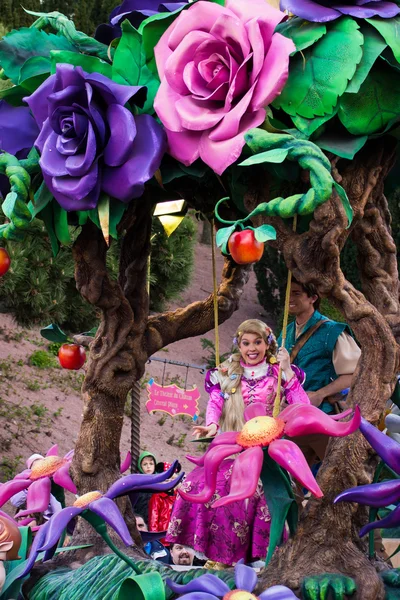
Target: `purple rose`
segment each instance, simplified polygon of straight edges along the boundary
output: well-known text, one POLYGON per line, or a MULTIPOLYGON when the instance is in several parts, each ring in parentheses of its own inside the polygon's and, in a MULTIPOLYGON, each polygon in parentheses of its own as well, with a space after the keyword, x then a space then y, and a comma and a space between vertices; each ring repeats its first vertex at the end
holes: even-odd
POLYGON ((309 21, 318 22, 326 22, 334 20, 344 15, 348 15, 358 18, 369 18, 377 16, 384 18, 390 18, 400 14, 400 8, 397 3, 385 0, 351 0, 339 1, 332 3, 327 0, 318 1, 310 0, 280 0, 280 6, 281 10, 287 10, 297 16, 309 21))
POLYGON ((110 44, 113 39, 120 37, 122 33, 121 28, 121 24, 123 20, 128 19, 133 26, 137 28, 143 20, 151 16, 160 12, 172 12, 186 5, 188 1, 170 0, 164 3, 157 0, 124 0, 122 4, 113 9, 110 15, 110 24, 102 24, 96 28, 95 38, 99 41, 105 44, 110 44))
MULTIPOLYGON (((5 100, 0 100, 0 149, 14 155, 18 158, 26 158, 38 135, 39 131, 37 124, 27 107, 16 107, 10 106, 5 100)), ((0 175, 0 196, 5 197, 10 190, 9 180, 6 176, 0 175)))
POLYGON ((45 182, 59 204, 66 210, 88 210, 96 207, 101 191, 123 202, 139 197, 143 192, 145 182, 152 177, 159 166, 166 147, 165 134, 161 127, 151 116, 144 114, 135 117, 125 105, 132 98, 138 106, 142 106, 146 96, 146 88, 120 85, 98 73, 87 74, 81 68, 66 64, 57 65, 57 73, 50 77, 30 96, 25 98, 40 128, 40 134, 34 144, 41 154, 40 164, 45 182))
POLYGON ((167 130, 170 155, 188 166, 199 157, 219 175, 239 157, 245 142, 244 135, 249 129, 262 125, 266 115, 266 106, 280 94, 288 76, 289 55, 296 49, 292 41, 273 30, 285 15, 271 6, 264 0, 226 0, 225 7, 213 2, 200 1, 181 12, 163 35, 155 48, 155 56, 161 83, 154 102, 155 111, 167 130))

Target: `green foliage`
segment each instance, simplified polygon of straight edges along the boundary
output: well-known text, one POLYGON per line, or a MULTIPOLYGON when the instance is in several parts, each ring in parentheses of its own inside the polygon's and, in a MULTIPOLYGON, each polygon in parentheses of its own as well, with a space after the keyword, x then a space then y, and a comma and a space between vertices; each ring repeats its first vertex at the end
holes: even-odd
POLYGON ((362 56, 363 37, 356 22, 347 16, 330 23, 328 34, 324 36, 304 52, 304 57, 298 54, 290 61, 289 76, 288 81, 281 95, 275 100, 274 105, 284 109, 288 115, 299 115, 306 118, 321 116, 332 112, 338 97, 343 93, 354 74, 362 56))
MULTIPOLYGON (((202 359, 205 363, 208 369, 212 369, 216 367, 216 360, 215 343, 210 340, 206 338, 200 338, 201 345, 203 350, 205 350, 207 354, 202 357, 202 359)), ((220 355, 219 359, 220 363, 228 359, 229 355, 234 351, 234 347, 232 345, 231 351, 220 355)))
POLYGON ((36 367, 41 368, 54 368, 59 366, 53 354, 47 351, 43 350, 38 350, 33 352, 29 359, 29 364, 36 367))
POLYGON ((0 482, 5 482, 10 480, 14 478, 15 476, 20 470, 22 459, 22 455, 19 455, 13 458, 8 457, 4 457, 0 459, 0 482))
MULTIPOLYGON (((51 323, 58 323, 64 330, 73 332, 87 331, 98 323, 98 315, 95 308, 84 301, 77 291, 74 276, 74 265, 70 247, 62 247, 54 258, 50 241, 41 221, 35 220, 24 242, 4 242, 12 261, 11 270, 0 280, 0 301, 3 311, 11 312, 20 325, 27 326, 47 325, 51 323)), ((177 298, 190 281, 193 265, 196 226, 190 217, 186 217, 178 228, 168 239, 158 219, 154 219, 151 265, 151 308, 157 311, 163 309, 168 301, 177 298)), ((118 254, 119 242, 113 242, 107 254, 108 268, 112 277, 116 279, 118 275, 118 254)), ((78 233, 70 228, 73 241, 78 233)))
POLYGON ((185 217, 181 224, 168 239, 159 220, 154 218, 153 223, 152 250, 150 268, 150 299, 152 311, 160 311, 164 309, 167 302, 178 298, 180 293, 189 285, 193 269, 194 259, 194 248, 196 240, 196 225, 190 217, 185 217))

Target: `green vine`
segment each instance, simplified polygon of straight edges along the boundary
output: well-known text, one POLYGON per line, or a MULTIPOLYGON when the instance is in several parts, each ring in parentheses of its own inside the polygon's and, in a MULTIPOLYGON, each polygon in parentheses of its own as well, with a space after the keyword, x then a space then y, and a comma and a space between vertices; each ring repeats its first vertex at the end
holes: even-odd
MULTIPOLYGON (((0 226, 0 237, 11 240, 21 240, 32 219, 32 215, 27 205, 31 180, 28 171, 24 168, 16 157, 7 153, 2 153, 0 156, 0 173, 6 175, 9 180, 11 188, 2 205, 2 209, 9 222, 0 226)), ((33 163, 29 166, 33 169, 33 163)))

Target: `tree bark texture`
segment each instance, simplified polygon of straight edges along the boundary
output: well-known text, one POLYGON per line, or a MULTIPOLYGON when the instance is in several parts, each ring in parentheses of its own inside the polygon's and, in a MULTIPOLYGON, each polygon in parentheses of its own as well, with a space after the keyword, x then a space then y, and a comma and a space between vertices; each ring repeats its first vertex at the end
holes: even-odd
MULTIPOLYGON (((91 344, 85 379, 82 388, 83 416, 72 465, 72 476, 80 494, 95 490, 105 492, 119 476, 120 454, 120 441, 127 395, 144 373, 146 362, 151 355, 171 342, 205 333, 214 327, 213 304, 213 295, 184 308, 149 318, 149 302, 147 290, 147 269, 150 247, 152 212, 152 201, 147 197, 128 208, 120 227, 124 229, 120 251, 120 271, 118 281, 113 281, 109 278, 106 267, 107 247, 101 231, 90 222, 84 225, 73 249, 75 264, 75 276, 77 288, 84 298, 99 309, 101 316, 100 326, 91 344)), ((226 259, 221 282, 218 289, 219 321, 223 322, 237 309, 242 290, 248 278, 249 269, 226 259)), ((140 537, 136 528, 132 512, 127 505, 127 501, 123 498, 117 502, 123 512, 136 543, 140 546, 140 537)), ((90 534, 84 522, 80 519, 77 534, 79 542, 89 541, 90 534)))
MULTIPOLYGON (((352 405, 359 405, 364 418, 376 424, 392 392, 398 368, 398 347, 395 340, 400 322, 396 250, 390 231, 390 221, 383 191, 384 180, 393 163, 394 151, 392 144, 381 141, 368 146, 353 162, 334 166, 335 177, 346 190, 354 211, 354 220, 349 230, 342 205, 336 196, 316 210, 308 232, 301 234, 292 233, 278 218, 273 220, 278 232, 278 246, 284 254, 288 266, 300 282, 315 284, 320 294, 328 298, 338 307, 353 330, 362 349, 362 354, 355 374, 349 399, 352 405), (359 251, 359 263, 364 294, 353 287, 344 277, 340 267, 340 252, 348 236, 352 235, 359 251)), ((367 559, 366 539, 360 540, 358 532, 367 519, 366 510, 349 503, 333 504, 334 498, 345 489, 371 482, 378 458, 361 434, 357 432, 346 438, 331 438, 326 458, 318 475, 318 482, 324 493, 323 499, 311 498, 301 518, 296 535, 277 551, 271 562, 261 575, 259 584, 260 590, 274 584, 287 585, 298 593, 303 577, 327 573, 340 573, 355 578, 358 587, 357 600, 382 600, 384 596, 383 586, 374 565, 367 559)))

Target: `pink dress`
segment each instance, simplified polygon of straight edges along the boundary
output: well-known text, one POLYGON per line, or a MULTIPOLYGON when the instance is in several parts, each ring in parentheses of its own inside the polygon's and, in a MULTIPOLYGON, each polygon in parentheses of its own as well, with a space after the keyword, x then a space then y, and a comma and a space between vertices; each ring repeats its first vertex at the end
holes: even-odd
MULTIPOLYGON (((219 468, 216 491, 209 504, 193 504, 182 499, 179 494, 174 506, 167 536, 167 542, 188 545, 194 549, 198 555, 202 555, 211 560, 231 565, 243 558, 247 563, 252 560, 265 558, 269 541, 270 515, 265 501, 261 481, 254 496, 246 500, 215 509, 210 506, 213 502, 229 493, 233 459, 225 459, 219 468)), ((267 414, 271 415, 277 386, 278 365, 269 365, 264 361, 253 367, 242 364, 244 371, 241 381, 241 389, 245 406, 257 402, 267 403, 267 414)), ((224 400, 218 380, 219 372, 215 369, 207 373, 205 387, 210 396, 206 416, 206 424, 218 423, 221 416, 224 400)), ((289 404, 298 403, 310 404, 309 400, 301 385, 305 375, 301 370, 292 367, 296 374, 289 383, 283 382, 284 393, 289 404)), ((181 487, 187 492, 198 494, 203 490, 203 467, 196 467, 188 476, 181 487)))

